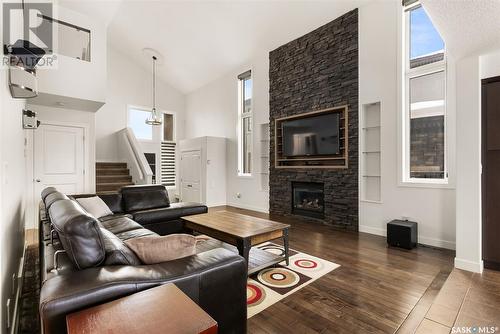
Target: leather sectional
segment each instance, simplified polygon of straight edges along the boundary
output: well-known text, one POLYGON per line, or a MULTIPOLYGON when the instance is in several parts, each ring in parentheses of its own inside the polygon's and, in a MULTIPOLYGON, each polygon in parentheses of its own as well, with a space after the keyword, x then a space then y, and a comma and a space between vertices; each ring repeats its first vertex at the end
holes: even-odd
POLYGON ((76 311, 100 304, 166 283, 174 283, 219 323, 219 333, 246 333, 246 265, 243 258, 228 249, 200 247, 204 250, 188 257, 152 265, 144 265, 124 243, 128 239, 151 235, 162 235, 184 232, 182 216, 207 212, 207 207, 196 203, 170 203, 165 187, 156 185, 146 186, 127 186, 115 194, 99 195, 114 214, 97 219, 83 209, 74 198, 94 195, 68 196, 51 187, 44 189, 40 209, 40 260, 42 284, 39 307, 43 333, 66 333, 66 315, 76 311))

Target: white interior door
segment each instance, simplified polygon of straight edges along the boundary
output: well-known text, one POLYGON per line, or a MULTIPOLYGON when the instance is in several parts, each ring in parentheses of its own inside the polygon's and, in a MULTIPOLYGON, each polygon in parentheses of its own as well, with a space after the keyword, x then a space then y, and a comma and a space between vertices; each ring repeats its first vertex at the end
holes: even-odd
POLYGON ((195 202, 202 203, 201 192, 201 151, 197 150, 198 151, 187 151, 181 152, 181 161, 180 165, 181 177, 181 200, 185 202, 195 202))
POLYGON ((53 186, 65 194, 70 194, 83 193, 85 190, 85 178, 84 173, 85 169, 84 128, 78 127, 56 125, 46 124, 42 124, 34 133, 34 180, 35 184, 34 189, 35 200, 39 199, 41 191, 46 187, 53 186))

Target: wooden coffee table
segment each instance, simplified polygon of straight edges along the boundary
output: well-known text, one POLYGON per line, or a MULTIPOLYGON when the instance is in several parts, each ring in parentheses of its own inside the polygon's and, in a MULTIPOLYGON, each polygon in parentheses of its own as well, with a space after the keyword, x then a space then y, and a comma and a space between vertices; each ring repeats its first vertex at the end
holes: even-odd
POLYGON ((66 319, 68 334, 90 333, 95 334, 138 334, 191 333, 216 334, 218 330, 217 322, 206 313, 192 300, 173 284, 167 284, 140 292, 122 298, 68 315, 66 319))
POLYGON ((247 263, 249 275, 255 272, 283 261, 289 264, 289 229, 290 225, 276 222, 269 220, 246 215, 227 211, 217 211, 207 213, 183 217, 186 227, 192 230, 206 235, 231 245, 236 246, 240 255, 244 257, 247 263), (250 252, 252 247, 279 238, 283 238, 284 252, 283 256, 274 255, 268 252, 255 248, 250 252), (250 256, 261 259, 263 261, 251 261, 250 256))

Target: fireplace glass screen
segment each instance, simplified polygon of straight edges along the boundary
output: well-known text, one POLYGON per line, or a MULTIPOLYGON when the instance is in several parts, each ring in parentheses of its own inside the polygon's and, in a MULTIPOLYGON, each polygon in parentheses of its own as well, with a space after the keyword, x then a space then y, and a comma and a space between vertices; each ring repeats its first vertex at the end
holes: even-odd
POLYGON ((306 182, 292 182, 292 189, 293 193, 292 196, 292 213, 300 215, 318 218, 324 218, 324 183, 306 182))

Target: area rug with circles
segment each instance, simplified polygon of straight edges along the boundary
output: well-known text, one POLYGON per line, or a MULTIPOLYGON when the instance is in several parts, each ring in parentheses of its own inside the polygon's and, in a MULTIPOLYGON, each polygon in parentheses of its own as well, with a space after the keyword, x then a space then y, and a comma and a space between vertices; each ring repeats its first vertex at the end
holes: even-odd
MULTIPOLYGON (((332 262, 290 249, 289 252, 289 264, 287 267, 284 261, 273 267, 268 268, 251 275, 248 279, 247 286, 247 305, 248 309, 247 316, 249 318, 302 288, 335 269, 340 266, 332 262)), ((256 247, 280 256, 284 254, 283 246, 269 242, 256 247)))

